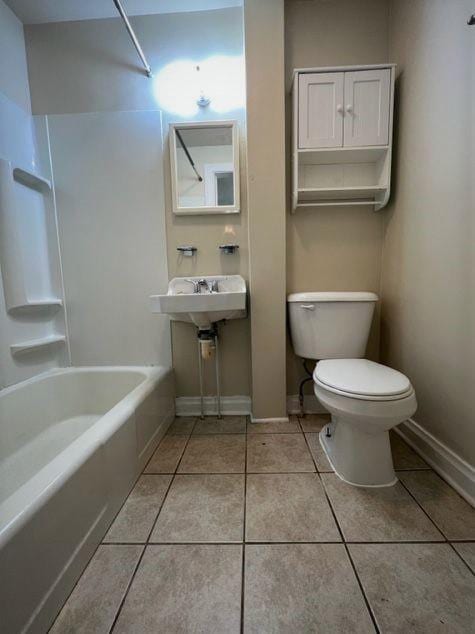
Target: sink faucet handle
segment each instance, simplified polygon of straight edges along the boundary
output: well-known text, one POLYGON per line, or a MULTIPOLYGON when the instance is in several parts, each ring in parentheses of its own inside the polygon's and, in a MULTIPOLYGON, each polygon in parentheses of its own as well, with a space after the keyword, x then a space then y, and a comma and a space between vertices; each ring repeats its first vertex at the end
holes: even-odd
POLYGON ((211 292, 218 293, 219 291, 219 289, 218 280, 214 279, 216 280, 212 280, 211 285, 211 289, 210 287, 211 292))
POLYGON ((199 293, 200 291, 199 287, 200 285, 201 280, 185 279, 185 281, 191 283, 193 286, 193 292, 195 293, 199 293))

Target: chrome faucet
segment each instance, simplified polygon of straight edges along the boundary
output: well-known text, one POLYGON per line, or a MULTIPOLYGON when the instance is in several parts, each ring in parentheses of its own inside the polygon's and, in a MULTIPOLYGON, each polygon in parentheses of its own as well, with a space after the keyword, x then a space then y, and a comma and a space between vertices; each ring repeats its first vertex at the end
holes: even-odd
POLYGON ((204 291, 202 289, 210 293, 218 292, 218 284, 216 280, 211 281, 213 282, 209 282, 204 278, 202 278, 197 280, 189 279, 184 280, 194 285, 193 286, 193 294, 200 294, 204 291))
POLYGON ((210 292, 210 288, 207 280, 203 278, 197 281, 198 290, 197 291, 198 293, 202 293, 202 290, 203 288, 210 292))

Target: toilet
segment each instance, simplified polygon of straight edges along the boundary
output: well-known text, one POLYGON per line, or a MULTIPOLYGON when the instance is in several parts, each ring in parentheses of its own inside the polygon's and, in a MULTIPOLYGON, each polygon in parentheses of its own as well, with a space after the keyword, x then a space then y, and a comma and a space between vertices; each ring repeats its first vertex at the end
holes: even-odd
POLYGON ((317 360, 313 374, 314 392, 319 401, 331 414, 331 421, 320 433, 320 443, 336 474, 348 484, 365 487, 382 487, 394 485, 397 481, 393 465, 389 436, 389 430, 413 415, 417 408, 415 392, 408 378, 398 371, 364 358, 373 315, 378 296, 368 292, 312 292, 291 294, 287 297, 291 335, 294 351, 300 358, 317 360))

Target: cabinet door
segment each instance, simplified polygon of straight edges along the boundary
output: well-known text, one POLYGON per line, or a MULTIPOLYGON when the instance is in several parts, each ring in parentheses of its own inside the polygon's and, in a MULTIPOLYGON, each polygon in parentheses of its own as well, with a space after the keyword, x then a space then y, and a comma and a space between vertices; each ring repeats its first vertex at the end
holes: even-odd
POLYGON ((345 73, 344 90, 345 107, 344 128, 344 146, 354 147, 359 146, 365 146, 388 145, 389 135, 390 93, 390 69, 377 69, 373 70, 350 72, 345 73))
POLYGON ((309 73, 299 75, 299 101, 298 128, 299 148, 341 147, 343 143, 343 97, 344 73, 309 73))

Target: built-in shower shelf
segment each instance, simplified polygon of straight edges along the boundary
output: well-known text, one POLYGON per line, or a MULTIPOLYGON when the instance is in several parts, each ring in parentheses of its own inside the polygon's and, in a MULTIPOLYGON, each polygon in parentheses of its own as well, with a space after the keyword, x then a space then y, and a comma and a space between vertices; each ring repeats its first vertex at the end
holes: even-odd
POLYGON ((27 353, 34 350, 61 343, 65 343, 66 339, 65 335, 52 335, 50 336, 33 340, 11 345, 10 350, 12 355, 17 355, 27 353))
POLYGON ((45 194, 51 190, 51 183, 46 179, 38 175, 17 167, 13 169, 13 179, 17 182, 25 186, 45 194))
POLYGON ((18 313, 31 313, 39 311, 53 311, 57 310, 63 306, 63 301, 58 298, 49 298, 42 300, 28 301, 22 304, 17 305, 10 307, 8 312, 13 314, 18 313))

